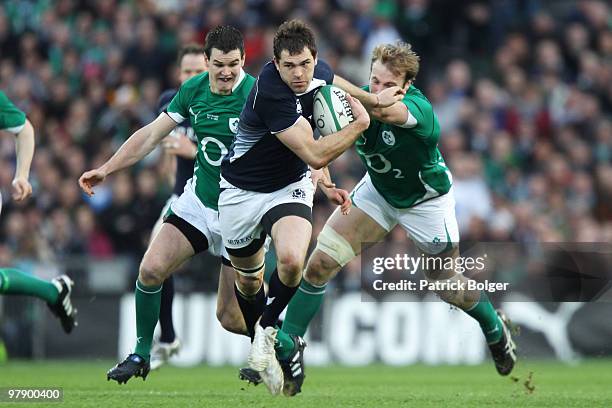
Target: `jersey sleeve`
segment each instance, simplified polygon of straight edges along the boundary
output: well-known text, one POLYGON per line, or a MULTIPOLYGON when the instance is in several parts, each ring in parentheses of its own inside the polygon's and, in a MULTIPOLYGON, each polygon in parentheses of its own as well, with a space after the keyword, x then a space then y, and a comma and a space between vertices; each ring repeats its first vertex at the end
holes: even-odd
POLYGON ((326 61, 319 59, 315 68, 314 77, 318 78, 323 80, 329 85, 333 84, 334 74, 333 70, 329 64, 326 61))
POLYGON ((437 121, 434 116, 433 107, 428 102, 416 97, 407 96, 402 101, 406 106, 408 110, 408 120, 405 125, 399 126, 405 128, 406 128, 412 131, 411 133, 422 139, 428 139, 435 134, 434 132, 437 121))
POLYGON ((26 122, 26 114, 16 107, 3 92, 0 91, 0 129, 17 135, 24 127, 26 122))
POLYGON ((190 114, 190 104, 196 94, 199 87, 204 86, 208 86, 208 73, 206 72, 202 74, 194 76, 182 84, 175 96, 173 97, 165 111, 177 124, 179 124, 188 119, 190 114))
POLYGON ((190 94, 187 90, 184 84, 171 101, 165 111, 177 124, 181 123, 189 117, 189 106, 190 94))
POLYGON ((426 114, 420 105, 420 104, 409 98, 404 98, 403 102, 406 106, 408 110, 410 115, 413 116, 417 123, 417 125, 424 122, 427 119, 425 118, 426 114))

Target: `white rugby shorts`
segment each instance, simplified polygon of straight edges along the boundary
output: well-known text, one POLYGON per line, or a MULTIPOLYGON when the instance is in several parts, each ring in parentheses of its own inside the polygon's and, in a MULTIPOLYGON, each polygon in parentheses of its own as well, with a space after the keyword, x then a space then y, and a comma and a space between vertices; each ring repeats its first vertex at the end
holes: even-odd
POLYGON ((257 252, 265 243, 266 234, 270 234, 272 225, 283 216, 292 215, 300 216, 311 221, 314 190, 309 171, 301 179, 278 190, 270 193, 264 193, 245 190, 237 188, 221 177, 221 193, 219 199, 219 213, 223 243, 230 254, 243 257, 249 256, 257 252))
POLYGON ((448 193, 425 201, 409 208, 399 209, 391 206, 375 188, 368 174, 366 174, 353 190, 352 197, 354 205, 364 212, 378 223, 384 230, 391 231, 398 223, 405 230, 409 238, 413 240, 418 247, 427 254, 434 255, 445 252, 458 244, 460 238, 458 226, 455 214, 455 202, 452 186, 448 193))

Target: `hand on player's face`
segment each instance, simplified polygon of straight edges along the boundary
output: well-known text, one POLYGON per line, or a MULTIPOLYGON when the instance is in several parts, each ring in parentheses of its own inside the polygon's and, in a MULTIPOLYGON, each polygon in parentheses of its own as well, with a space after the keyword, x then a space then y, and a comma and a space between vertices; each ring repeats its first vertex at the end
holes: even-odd
POLYGON ((383 108, 391 106, 397 102, 401 101, 404 97, 405 93, 406 92, 404 88, 397 86, 391 86, 393 87, 386 88, 382 90, 378 93, 378 108, 383 108))
POLYGON ((234 86, 240 74, 240 71, 244 64, 244 57, 238 49, 225 53, 216 48, 213 48, 208 63, 208 69, 211 89, 213 93, 222 94, 230 94, 233 86, 234 86))
POLYGON ((370 118, 365 108, 357 99, 352 97, 347 92, 346 96, 348 100, 355 118, 353 123, 357 123, 361 125, 364 129, 364 130, 368 128, 370 123, 370 118))
POLYGON ((405 84, 405 76, 402 74, 395 74, 384 64, 379 61, 375 61, 372 65, 369 87, 370 91, 371 92, 379 95, 379 102, 381 107, 391 106, 396 101, 401 99, 395 99, 398 97, 404 95, 407 90, 404 86, 405 84), (386 91, 389 89, 393 89, 390 91, 386 91), (391 104, 384 105, 389 102, 391 104))
POLYGON ((15 201, 21 201, 27 198, 31 195, 32 191, 32 187, 28 180, 24 178, 20 177, 16 177, 12 182, 13 191, 12 196, 15 201))
POLYGON ((78 181, 81 188, 87 195, 92 196, 94 195, 93 187, 103 182, 106 176, 106 174, 98 169, 94 169, 86 172, 80 177, 78 181))
POLYGON ((293 92, 297 94, 306 92, 313 78, 316 60, 309 48, 305 47, 299 54, 292 55, 286 50, 281 51, 279 60, 275 60, 275 64, 283 81, 290 87, 293 92))

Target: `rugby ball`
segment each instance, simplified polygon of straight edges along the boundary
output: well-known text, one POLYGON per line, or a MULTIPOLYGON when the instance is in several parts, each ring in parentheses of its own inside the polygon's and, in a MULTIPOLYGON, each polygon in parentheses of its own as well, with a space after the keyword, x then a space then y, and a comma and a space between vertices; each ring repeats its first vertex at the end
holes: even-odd
POLYGON ((345 92, 336 86, 330 85, 325 85, 318 90, 314 96, 313 117, 314 124, 322 136, 326 136, 333 133, 337 132, 346 126, 354 120, 354 116, 345 92))

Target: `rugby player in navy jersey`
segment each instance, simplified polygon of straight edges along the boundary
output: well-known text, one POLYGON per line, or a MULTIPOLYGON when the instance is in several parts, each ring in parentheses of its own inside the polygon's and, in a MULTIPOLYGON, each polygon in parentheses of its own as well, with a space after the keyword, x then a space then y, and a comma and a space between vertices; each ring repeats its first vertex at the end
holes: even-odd
MULTIPOLYGON (((320 170, 351 146, 369 125, 369 116, 360 102, 347 95, 355 120, 339 132, 315 140, 313 136, 312 112, 314 94, 319 87, 334 83, 334 74, 328 64, 318 59, 314 35, 302 21, 292 20, 281 25, 274 36, 274 60, 264 66, 249 96, 241 114, 235 141, 222 163, 219 204, 219 216, 222 238, 233 266, 237 273, 236 293, 248 330, 255 335, 248 359, 249 367, 258 372, 272 394, 278 394, 282 390, 287 395, 295 395, 295 390, 283 389, 283 375, 303 375, 301 363, 305 343, 299 338, 277 338, 276 322, 299 285, 312 230, 311 222, 314 187, 309 175, 309 167, 320 170), (277 256, 277 266, 270 278, 267 299, 261 281, 264 265, 264 245, 267 235, 271 236, 277 256), (274 352, 277 340, 281 348, 284 343, 295 349, 288 360, 279 362, 274 352)), ((328 184, 323 190, 329 199, 346 208, 349 202, 347 193, 328 184)), ((403 89, 397 88, 375 98, 380 106, 389 106, 401 98, 403 89)))

